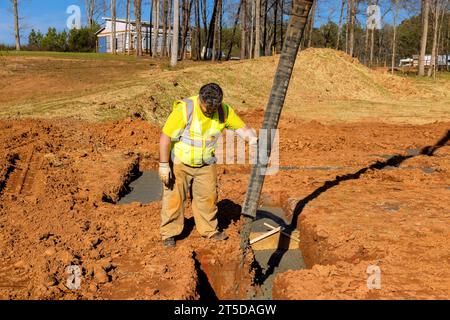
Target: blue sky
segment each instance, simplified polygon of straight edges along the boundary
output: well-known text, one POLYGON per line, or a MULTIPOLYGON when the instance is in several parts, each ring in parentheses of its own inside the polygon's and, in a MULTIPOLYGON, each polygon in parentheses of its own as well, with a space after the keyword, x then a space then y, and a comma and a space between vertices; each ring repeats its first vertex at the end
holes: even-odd
MULTIPOLYGON (((66 12, 69 5, 77 5, 81 7, 82 23, 85 24, 86 18, 84 4, 84 0, 19 0, 19 15, 21 18, 21 24, 24 30, 22 32, 22 43, 26 43, 28 35, 32 28, 45 33, 49 27, 54 27, 60 31, 66 28, 66 21, 69 16, 66 12)), ((14 44, 14 35, 12 7, 11 0, 0 0, 0 43, 14 44)), ((316 27, 330 19, 337 21, 339 17, 339 5, 342 0, 318 0, 320 10, 316 16, 316 27)), ((118 17, 125 17, 125 0, 117 0, 118 6, 118 17)), ((143 20, 149 20, 149 0, 143 0, 143 20)), ((410 15, 412 12, 402 11, 400 15, 399 21, 410 15)), ((390 22, 392 18, 391 13, 385 16, 385 21, 390 22)), ((387 5, 381 4, 382 13, 387 10, 387 5)), ((226 3, 237 2, 236 0, 224 0, 226 6, 226 3)), ((366 18, 361 14, 358 18, 362 21, 366 18)), ((109 0, 105 1, 109 4, 109 0)), ((208 0, 208 3, 213 1, 208 0)))
MULTIPOLYGON (((49 27, 54 27, 60 31, 66 28, 66 22, 69 15, 65 12, 70 5, 77 5, 81 7, 82 24, 85 24, 86 18, 84 0, 19 0, 19 16, 22 18, 21 23, 24 28, 21 36, 23 44, 27 42, 27 37, 31 29, 39 30, 45 33, 49 27)), ((12 8, 12 4, 10 0, 0 0, 0 43, 14 44, 14 28, 12 8)), ((149 0, 143 0, 143 20, 149 20, 149 0)), ((118 17, 125 17, 125 1, 117 0, 118 6, 118 17)))

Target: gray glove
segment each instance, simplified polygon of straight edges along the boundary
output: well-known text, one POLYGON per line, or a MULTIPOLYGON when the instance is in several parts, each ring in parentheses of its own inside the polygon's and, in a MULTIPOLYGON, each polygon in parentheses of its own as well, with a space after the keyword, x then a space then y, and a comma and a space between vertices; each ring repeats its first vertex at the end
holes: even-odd
POLYGON ((164 185, 168 185, 172 174, 171 171, 169 163, 161 163, 160 161, 159 166, 159 176, 164 185))

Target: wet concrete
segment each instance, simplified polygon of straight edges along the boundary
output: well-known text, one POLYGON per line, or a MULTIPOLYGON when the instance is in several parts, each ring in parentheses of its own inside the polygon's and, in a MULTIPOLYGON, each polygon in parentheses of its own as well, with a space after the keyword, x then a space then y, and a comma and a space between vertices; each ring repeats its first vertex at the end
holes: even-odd
MULTIPOLYGON (((277 249, 254 250, 255 259, 258 264, 259 268, 256 280, 260 283, 261 289, 261 293, 254 298, 256 299, 267 300, 272 299, 272 289, 273 281, 276 275, 281 272, 285 272, 288 270, 298 270, 306 268, 300 249, 287 249, 290 241, 295 241, 281 234, 277 249)), ((260 208, 257 212, 256 218, 252 225, 251 232, 266 232, 270 230, 263 224, 266 223, 276 227, 280 226, 287 228, 291 221, 280 207, 269 207, 265 206, 260 208)))
POLYGON ((136 179, 129 184, 130 192, 124 195, 118 202, 118 204, 128 204, 134 202, 139 202, 143 204, 147 204, 154 201, 160 201, 162 198, 163 190, 163 186, 156 171, 145 171, 136 179))

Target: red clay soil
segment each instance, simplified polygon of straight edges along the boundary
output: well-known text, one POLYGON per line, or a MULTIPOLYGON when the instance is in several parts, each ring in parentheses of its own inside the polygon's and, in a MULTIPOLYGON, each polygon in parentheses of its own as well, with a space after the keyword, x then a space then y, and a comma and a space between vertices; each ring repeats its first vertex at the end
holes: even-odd
MULTIPOLYGON (((135 170, 155 169, 158 163, 157 150, 160 129, 140 120, 127 120, 113 123, 93 124, 61 119, 57 120, 0 120, 0 256, 0 297, 7 299, 105 299, 114 298, 173 299, 246 298, 253 277, 249 265, 253 256, 248 257, 244 269, 239 268, 240 205, 244 199, 250 169, 248 165, 230 165, 219 167, 219 222, 231 238, 223 245, 201 238, 195 230, 189 205, 186 212, 187 227, 175 250, 166 250, 161 247, 159 229, 161 203, 120 205, 115 204, 135 170), (78 265, 82 272, 81 288, 73 291, 66 287, 68 265, 78 265)), ((274 284, 273 298, 293 299, 346 298, 450 298, 449 158, 450 148, 447 144, 435 149, 433 155, 414 155, 405 159, 399 157, 385 165, 387 155, 406 154, 405 150, 433 146, 448 130, 450 123, 436 123, 419 126, 376 123, 328 124, 301 121, 287 114, 281 119, 280 142, 281 171, 266 178, 264 196, 291 210, 296 205, 301 213, 297 224, 301 237, 301 249, 308 269, 278 274, 274 284), (368 290, 366 269, 370 263, 381 267, 381 290, 368 290)), ((248 125, 259 128, 263 112, 241 112, 248 125)))
POLYGON ((0 165, 0 298, 7 299, 137 299, 191 299, 208 298, 208 281, 199 277, 203 272, 199 268, 224 268, 231 271, 209 284, 218 298, 245 298, 252 279, 248 262, 243 269, 239 268, 239 240, 238 231, 239 207, 229 201, 219 202, 221 226, 227 229, 230 240, 220 245, 200 237, 193 228, 190 207, 187 211, 188 222, 185 234, 176 249, 166 250, 162 248, 159 233, 161 203, 119 205, 115 204, 134 171, 156 168, 159 129, 141 121, 126 121, 103 124, 90 124, 68 120, 52 121, 0 121, 2 155, 0 165), (69 290, 67 282, 71 275, 65 272, 69 265, 78 265, 82 273, 80 290, 69 290))

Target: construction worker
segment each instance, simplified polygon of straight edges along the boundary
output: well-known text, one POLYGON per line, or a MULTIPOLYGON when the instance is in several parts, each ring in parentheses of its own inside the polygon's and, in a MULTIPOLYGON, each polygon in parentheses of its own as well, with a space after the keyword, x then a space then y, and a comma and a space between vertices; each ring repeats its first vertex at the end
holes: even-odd
POLYGON ((223 101, 223 92, 219 85, 210 82, 202 87, 198 95, 181 100, 175 101, 172 111, 163 127, 160 139, 160 152, 159 175, 161 180, 164 184, 164 190, 161 217, 161 234, 164 247, 168 248, 176 246, 175 237, 182 232, 184 225, 184 202, 192 187, 192 209, 197 230, 203 237, 219 241, 228 239, 226 234, 218 230, 217 210, 217 177, 215 151, 215 145, 224 129, 236 130, 238 135, 253 145, 257 145, 257 139, 253 129, 248 128, 231 107, 223 101))

